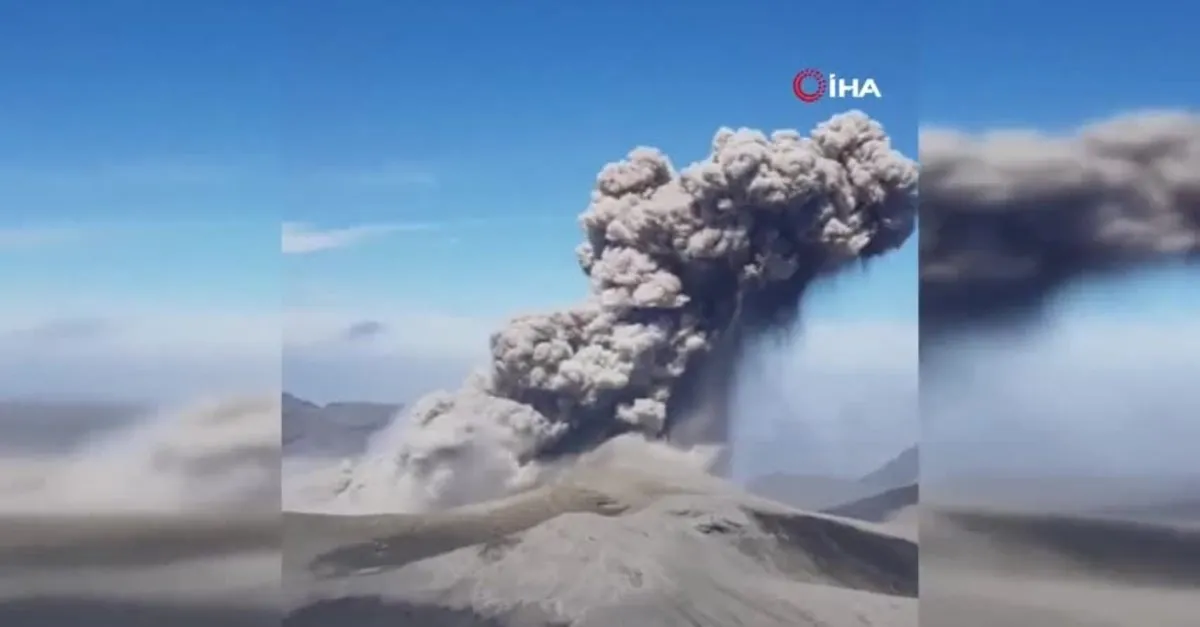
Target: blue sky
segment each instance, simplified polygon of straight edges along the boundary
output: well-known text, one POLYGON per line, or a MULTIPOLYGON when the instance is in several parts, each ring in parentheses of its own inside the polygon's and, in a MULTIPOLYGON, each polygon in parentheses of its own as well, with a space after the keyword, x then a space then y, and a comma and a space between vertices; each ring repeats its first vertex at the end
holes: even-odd
POLYGON ((1161 0, 1150 0, 1132 5, 1112 1, 1084 2, 1079 0, 1045 3, 1034 0, 981 0, 977 2, 956 2, 952 0, 923 0, 919 6, 922 85, 919 97, 922 121, 973 131, 1006 126, 1033 126, 1041 129, 1066 131, 1084 122, 1131 110, 1150 108, 1195 108, 1200 101, 1200 84, 1188 79, 1193 59, 1200 53, 1200 42, 1182 24, 1196 16, 1188 4, 1161 0))
MULTIPOLYGON (((840 109, 832 104, 802 105, 791 96, 790 77, 803 66, 878 80, 886 98, 860 103, 887 126, 900 150, 916 154, 915 17, 888 3, 830 3, 814 26, 814 6, 782 10, 777 3, 750 2, 734 13, 714 4, 680 11, 671 3, 612 2, 586 9, 546 1, 502 9, 496 3, 418 4, 364 0, 332 13, 325 2, 212 2, 166 7, 146 0, 17 4, 0 24, 0 117, 0 280, 6 287, 6 329, 45 320, 49 328, 76 328, 58 320, 137 312, 144 319, 191 315, 177 339, 207 337, 194 328, 197 315, 245 318, 257 334, 284 304, 335 308, 366 316, 403 311, 418 317, 466 317, 493 322, 519 310, 559 306, 579 298, 585 285, 574 262, 578 213, 584 208, 598 168, 640 144, 658 145, 682 165, 704 156, 719 125, 807 129, 840 109), (347 236, 361 244, 309 255, 279 256, 280 221, 307 223, 320 237, 347 236), (847 21, 855 23, 853 41, 843 35, 847 21)), ((915 311, 915 257, 910 249, 876 265, 868 281, 847 277, 826 288, 811 308, 816 319, 911 319, 915 311)))
POLYGON ((9 245, 0 245, 0 284, 5 284, 7 307, 34 308, 67 309, 117 301, 144 308, 211 306, 215 308, 279 309, 278 225, 281 214, 277 154, 279 89, 271 79, 283 52, 278 26, 262 19, 263 12, 237 9, 235 2, 190 3, 186 10, 163 11, 156 3, 132 0, 100 2, 66 0, 52 3, 10 3, 0 24, 0 149, 0 228, 8 234, 9 245))
POLYGON ((137 0, 96 2, 66 0, 49 3, 6 3, 0 30, 0 206, 0 285, 4 286, 4 307, 0 315, 0 395, 108 395, 163 400, 275 385, 278 378, 280 284, 279 227, 282 203, 279 157, 279 62, 285 53, 278 19, 268 19, 270 3, 209 2, 164 4, 137 0))
MULTIPOLYGON (((925 122, 975 130, 1007 124, 1062 128, 1131 108, 1187 105, 1200 101, 1200 85, 1182 78, 1200 43, 1178 29, 1174 11, 1077 11, 1069 4, 926 1, 918 16, 893 3, 863 2, 789 8, 755 2, 734 13, 716 5, 677 12, 669 2, 649 7, 621 1, 590 10, 534 1, 521 10, 474 2, 447 7, 363 1, 332 16, 318 2, 250 3, 221 0, 163 11, 142 0, 16 4, 0 26, 0 129, 6 140, 0 147, 0 226, 11 229, 100 232, 109 236, 71 247, 9 247, 0 280, 43 303, 58 284, 77 301, 92 293, 158 303, 180 299, 267 307, 280 292, 345 291, 348 300, 396 296, 455 311, 487 305, 498 310, 552 305, 581 289, 568 251, 578 237, 573 217, 583 205, 597 167, 641 142, 660 146, 682 163, 703 155, 711 131, 720 124, 805 128, 833 111, 828 104, 804 107, 787 96, 787 80, 797 67, 812 66, 878 78, 887 96, 866 108, 886 123, 900 148, 913 153, 917 106, 925 122), (275 280, 280 261, 263 243, 276 240, 280 218, 326 227, 398 221, 461 225, 451 234, 393 237, 359 249, 289 261, 284 285, 275 280), (446 275, 477 281, 469 299, 447 289, 446 275), (525 290, 487 279, 490 273, 528 277, 525 290), (153 239, 153 246, 134 246, 112 233, 153 239), (854 38, 844 37, 839 15, 853 16, 854 38), (519 233, 530 234, 500 255, 501 242, 519 233)), ((877 266, 871 281, 840 280, 836 295, 814 301, 816 313, 912 314, 912 254, 877 266)))
MULTIPOLYGON (((357 2, 338 16, 296 10, 288 19, 295 62, 286 79, 289 107, 285 154, 292 171, 335 172, 341 186, 329 186, 328 179, 302 181, 288 199, 287 220, 322 228, 401 223, 426 228, 362 238, 360 245, 287 258, 286 300, 297 307, 351 310, 364 317, 406 314, 422 321, 392 326, 431 329, 422 337, 402 337, 411 354, 369 354, 329 346, 285 356, 285 383, 322 401, 344 396, 408 399, 434 385, 456 385, 459 376, 433 373, 440 364, 428 356, 447 343, 473 355, 486 350, 486 331, 471 323, 445 324, 447 315, 482 319, 489 328, 512 313, 561 307, 582 298, 586 285, 572 253, 581 236, 575 217, 585 208, 599 168, 642 144, 661 148, 679 168, 706 156, 714 133, 720 126, 808 129, 854 103, 885 125, 899 150, 916 157, 916 16, 902 4, 889 2, 786 3, 757 1, 729 4, 619 1, 603 3, 471 3, 471 11, 428 3, 357 2), (883 99, 802 104, 791 93, 792 76, 805 67, 878 81, 883 99)), ((860 273, 852 273, 820 288, 807 308, 812 327, 873 325, 870 332, 853 327, 854 348, 826 339, 839 331, 807 336, 805 356, 853 353, 846 362, 887 351, 888 363, 870 374, 882 384, 844 385, 844 375, 823 359, 822 391, 770 411, 749 410, 762 428, 745 440, 779 441, 775 420, 797 422, 793 410, 817 416, 783 452, 764 449, 762 457, 828 465, 836 455, 807 455, 834 441, 856 454, 838 472, 860 472, 912 441, 917 420, 902 394, 915 373, 916 247, 910 247, 860 273), (837 424, 840 400, 866 387, 879 391, 877 403, 892 407, 871 431, 837 424)), ((764 397, 793 387, 806 363, 777 375, 764 397)), ((766 468, 746 466, 738 474, 757 474, 766 468)))
MULTIPOLYGON (((643 142, 662 147, 682 165, 704 155, 718 125, 807 128, 836 110, 830 105, 803 106, 790 96, 789 80, 798 67, 815 66, 847 76, 875 76, 887 96, 866 108, 886 124, 901 149, 915 153, 914 18, 895 9, 867 11, 839 3, 838 14, 854 15, 860 36, 874 45, 849 44, 830 24, 804 29, 813 6, 782 16, 776 3, 751 3, 734 15, 718 6, 679 12, 668 2, 652 8, 625 1, 585 10, 542 1, 517 10, 490 3, 422 4, 365 1, 331 14, 321 2, 245 3, 223 0, 163 11, 149 1, 65 1, 52 6, 24 2, 0 26, 0 130, 7 139, 0 148, 0 227, 22 231, 23 246, 7 246, 0 278, 28 303, 120 301, 158 307, 171 304, 268 309, 284 293, 328 292, 350 304, 370 299, 421 300, 422 305, 452 313, 485 305, 496 313, 574 300, 582 286, 570 252, 579 237, 575 222, 599 167, 643 142), (355 249, 287 261, 285 281, 277 281, 279 220, 305 221, 324 229, 379 223, 429 223, 438 233, 397 234, 355 249), (518 286, 495 280, 513 274, 529 278, 518 286), (472 293, 449 289, 466 281, 472 293)), ((912 256, 879 266, 871 291, 845 280, 827 306, 833 316, 845 311, 913 311, 912 256)))
MULTIPOLYGON (((577 299, 586 287, 574 262, 573 249, 581 237, 575 218, 586 205, 598 168, 642 144, 661 147, 681 166, 705 156, 713 133, 721 125, 805 129, 838 110, 833 104, 803 105, 790 95, 793 73, 809 65, 848 76, 875 77, 886 97, 860 103, 887 126, 901 150, 915 154, 915 17, 899 8, 860 10, 860 2, 786 8, 774 2, 751 2, 734 12, 721 5, 695 5, 681 12, 675 4, 622 1, 569 8, 562 3, 472 4, 473 9, 367 1, 332 17, 305 1, 288 18, 290 42, 294 45, 286 86, 289 103, 284 154, 290 169, 358 173, 338 186, 302 180, 288 197, 287 219, 323 228, 376 223, 438 225, 438 229, 398 233, 356 247, 287 260, 289 299, 306 300, 315 292, 337 301, 379 305, 388 300, 449 313, 503 315, 524 309, 554 307, 577 299), (847 41, 837 23, 854 19, 855 41, 847 41), (825 14, 820 24, 813 24, 813 13, 825 14)), ((911 317, 915 309, 915 256, 908 254, 878 265, 869 282, 844 280, 814 307, 824 316, 911 317)))

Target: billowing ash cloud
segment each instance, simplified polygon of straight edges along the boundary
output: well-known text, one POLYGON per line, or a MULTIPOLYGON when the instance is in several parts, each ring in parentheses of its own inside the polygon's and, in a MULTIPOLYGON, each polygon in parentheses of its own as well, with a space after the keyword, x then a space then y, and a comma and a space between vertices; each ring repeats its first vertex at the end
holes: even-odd
POLYGON ((921 133, 920 236, 922 329, 935 332, 962 324, 1002 321, 1037 312, 1048 297, 1068 282, 1092 274, 1120 272, 1153 262, 1200 259, 1200 116, 1186 113, 1155 112, 1124 116, 1084 128, 1072 136, 1054 137, 1032 133, 994 133, 977 137, 939 130, 921 133))
MULTIPOLYGON (((590 297, 573 309, 518 318, 493 336, 491 369, 457 394, 437 395, 417 404, 409 421, 400 421, 376 443, 376 455, 352 471, 348 491, 374 492, 382 484, 401 486, 410 507, 442 506, 491 496, 522 475, 531 464, 591 448, 617 434, 634 432, 687 444, 725 442, 729 427, 727 405, 734 365, 749 337, 789 325, 797 317, 801 295, 816 278, 899 247, 914 231, 917 166, 893 149, 882 126, 859 111, 840 114, 817 126, 807 138, 794 131, 719 130, 709 157, 679 172, 656 148, 639 148, 602 170, 581 221, 587 240, 577 249, 581 266, 590 282, 590 297)), ((388 507, 401 506, 393 492, 388 507)))

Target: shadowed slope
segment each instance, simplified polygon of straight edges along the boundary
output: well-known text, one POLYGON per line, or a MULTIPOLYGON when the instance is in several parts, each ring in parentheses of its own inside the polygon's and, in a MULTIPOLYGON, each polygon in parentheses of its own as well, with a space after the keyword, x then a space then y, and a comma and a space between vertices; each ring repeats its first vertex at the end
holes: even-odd
POLYGON ((5 568, 32 567, 134 566, 160 564, 174 560, 202 558, 224 553, 273 549, 279 546, 278 515, 268 515, 207 517, 142 514, 70 516, 33 515, 0 517, 0 562, 5 568))
POLYGON ((919 471, 920 455, 918 447, 914 445, 906 449, 877 469, 862 477, 859 482, 863 484, 877 488, 891 489, 917 483, 919 479, 919 471))
POLYGON ((1161 582, 1173 585, 1200 585, 1200 527, 1187 527, 1074 516, 941 509, 927 513, 922 520, 922 529, 929 529, 927 552, 928 557, 938 557, 943 549, 957 551, 957 545, 970 543, 971 551, 960 553, 962 560, 985 560, 991 568, 1043 568, 1077 570, 1088 575, 1131 581, 1161 582), (1016 561, 1004 555, 1036 556, 1040 559, 1016 561))
POLYGON ((0 624, 13 626, 98 627, 210 627, 217 625, 224 627, 268 627, 279 624, 279 612, 267 609, 241 609, 233 607, 187 607, 123 601, 45 597, 0 603, 0 624))
POLYGON ((919 488, 916 484, 897 488, 873 496, 825 510, 827 514, 872 522, 882 523, 890 520, 898 513, 905 508, 913 506, 919 503, 919 488))
POLYGON ((54 625, 58 627, 134 627, 168 625, 192 626, 263 627, 279 624, 278 591, 269 572, 278 568, 278 515, 210 518, 140 514, 96 516, 7 516, 0 519, 0 625, 54 625))
POLYGON ((929 627, 958 627, 967 624, 983 627, 1002 627, 1019 624, 1070 627, 1116 627, 1152 625, 1164 627, 1191 627, 1200 613, 1200 597, 1194 592, 1200 584, 1200 530, 1077 517, 976 510, 922 508, 921 532, 924 546, 922 560, 921 621, 929 627))

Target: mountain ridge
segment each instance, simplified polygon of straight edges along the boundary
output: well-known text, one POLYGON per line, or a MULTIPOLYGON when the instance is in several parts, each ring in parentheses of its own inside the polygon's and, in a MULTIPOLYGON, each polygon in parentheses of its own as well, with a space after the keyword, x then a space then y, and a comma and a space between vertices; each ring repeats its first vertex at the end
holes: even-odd
POLYGON ((371 435, 388 424, 404 408, 404 404, 354 401, 337 401, 321 405, 287 392, 281 394, 281 423, 284 454, 317 457, 348 457, 362 453, 367 447, 371 435))

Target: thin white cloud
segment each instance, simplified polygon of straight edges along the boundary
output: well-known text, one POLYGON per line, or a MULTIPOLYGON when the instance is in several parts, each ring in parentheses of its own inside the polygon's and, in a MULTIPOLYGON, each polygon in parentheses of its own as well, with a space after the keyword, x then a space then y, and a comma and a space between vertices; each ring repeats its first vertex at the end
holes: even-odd
POLYGON ((24 250, 71 244, 87 239, 91 234, 88 230, 76 227, 0 227, 0 252, 24 250))
MULTIPOLYGON (((425 356, 477 361, 487 356, 490 336, 505 323, 505 317, 463 316, 412 308, 407 310, 383 309, 353 310, 328 307, 290 307, 284 313, 284 343, 294 349, 351 351, 368 361, 390 351, 419 359, 425 356), (373 341, 346 348, 342 340, 346 329, 366 319, 377 322, 387 330, 373 341)), ((862 370, 911 373, 915 376, 917 369, 917 326, 911 323, 843 322, 828 321, 809 324, 794 342, 780 348, 790 367, 811 371, 854 372, 862 370)))
POLYGON ((112 397, 130 399, 183 399, 214 394, 252 393, 277 387, 279 379, 280 319, 277 312, 79 312, 68 318, 51 311, 17 313, 0 311, 0 397, 51 396, 112 397))
POLYGON ((126 354, 158 355, 164 351, 175 354, 202 354, 214 350, 233 352, 245 350, 266 351, 279 350, 281 317, 277 312, 263 311, 196 312, 139 310, 115 307, 109 310, 93 310, 72 312, 68 316, 53 310, 5 311, 0 315, 0 350, 11 343, 47 348, 66 345, 69 353, 122 351, 126 354))
POLYGON ((400 232, 425 231, 439 230, 440 225, 432 223, 382 224, 360 225, 348 227, 328 229, 319 229, 307 224, 290 222, 282 224, 282 254, 306 254, 349 247, 377 237, 400 232))
POLYGON ((286 346, 299 350, 327 351, 332 350, 351 351, 367 360, 382 353, 397 352, 410 356, 442 356, 460 359, 475 360, 486 355, 490 335, 503 321, 479 317, 469 317, 417 310, 356 312, 316 307, 293 307, 284 311, 283 338, 286 346), (352 347, 344 346, 345 330, 367 318, 377 322, 387 330, 376 336, 375 341, 357 344, 352 347))

